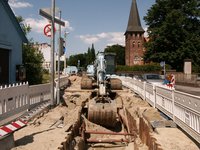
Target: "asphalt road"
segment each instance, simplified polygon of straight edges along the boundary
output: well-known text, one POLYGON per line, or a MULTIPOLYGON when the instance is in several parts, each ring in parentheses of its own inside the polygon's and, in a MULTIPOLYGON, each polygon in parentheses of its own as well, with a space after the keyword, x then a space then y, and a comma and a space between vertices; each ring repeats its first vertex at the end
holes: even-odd
POLYGON ((175 85, 175 90, 187 93, 198 96, 200 96, 200 87, 195 87, 187 86, 179 85, 175 85))

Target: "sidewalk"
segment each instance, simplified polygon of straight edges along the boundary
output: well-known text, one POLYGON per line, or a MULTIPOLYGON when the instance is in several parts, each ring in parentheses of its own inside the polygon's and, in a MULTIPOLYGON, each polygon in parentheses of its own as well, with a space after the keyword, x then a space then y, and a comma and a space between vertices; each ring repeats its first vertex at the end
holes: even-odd
POLYGON ((196 87, 181 85, 175 85, 175 90, 187 93, 198 96, 200 96, 200 87, 196 87))

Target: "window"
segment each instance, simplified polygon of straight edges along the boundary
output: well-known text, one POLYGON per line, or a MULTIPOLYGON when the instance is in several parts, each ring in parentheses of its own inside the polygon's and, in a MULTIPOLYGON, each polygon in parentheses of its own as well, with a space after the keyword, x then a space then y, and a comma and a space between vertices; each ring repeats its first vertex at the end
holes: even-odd
POLYGON ((139 56, 135 56, 133 61, 135 65, 136 64, 139 64, 140 60, 140 57, 139 56))
POLYGON ((133 41, 132 46, 135 47, 135 41, 133 41))
POLYGON ((140 47, 140 42, 138 42, 138 47, 140 47))

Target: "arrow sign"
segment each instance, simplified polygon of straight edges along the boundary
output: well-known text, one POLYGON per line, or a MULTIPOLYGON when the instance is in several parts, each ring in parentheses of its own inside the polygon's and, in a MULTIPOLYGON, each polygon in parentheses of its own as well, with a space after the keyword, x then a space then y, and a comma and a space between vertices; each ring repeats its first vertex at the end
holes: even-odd
MULTIPOLYGON (((39 14, 49 20, 52 20, 53 17, 49 14, 43 10, 41 9, 39 9, 39 14)), ((60 19, 54 18, 54 22, 60 25, 65 26, 65 22, 61 21, 60 19)))

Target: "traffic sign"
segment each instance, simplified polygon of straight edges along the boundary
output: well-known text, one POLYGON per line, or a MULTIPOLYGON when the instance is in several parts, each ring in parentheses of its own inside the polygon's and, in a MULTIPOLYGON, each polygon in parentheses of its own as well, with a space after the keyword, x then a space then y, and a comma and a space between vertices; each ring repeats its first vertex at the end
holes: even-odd
POLYGON ((165 65, 165 61, 161 61, 160 64, 161 67, 164 67, 165 65))
MULTIPOLYGON (((51 37, 51 24, 47 24, 44 28, 44 33, 47 37, 51 37)), ((54 27, 54 31, 57 31, 55 29, 54 27)))

